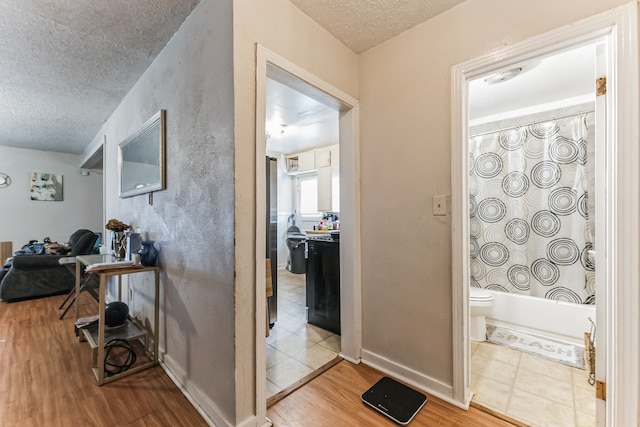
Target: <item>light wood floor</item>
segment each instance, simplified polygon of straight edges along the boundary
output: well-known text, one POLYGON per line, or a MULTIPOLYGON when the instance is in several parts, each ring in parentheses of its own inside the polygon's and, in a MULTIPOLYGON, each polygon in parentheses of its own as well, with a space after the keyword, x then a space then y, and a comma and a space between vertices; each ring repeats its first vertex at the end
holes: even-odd
MULTIPOLYGON (((268 409, 268 416, 276 427, 288 426, 292 427, 377 426, 397 426, 397 425, 363 404, 360 399, 361 394, 378 381, 384 374, 363 364, 357 365, 342 361, 320 376, 275 404, 268 409)), ((458 426, 513 427, 513 425, 474 408, 470 408, 468 412, 453 406, 435 397, 429 395, 429 400, 409 425, 413 427, 458 426)))
MULTIPOLYGON (((0 301, 0 426, 8 427, 55 426, 207 426, 205 422, 162 369, 158 366, 98 387, 90 370, 91 354, 88 344, 77 341, 73 331, 73 315, 58 321, 59 308, 63 295, 46 298, 8 304, 0 301)), ((343 361, 268 409, 268 415, 276 427, 287 426, 303 427, 342 426, 395 426, 360 402, 360 395, 383 375, 365 365, 354 365, 343 361)), ((468 413, 429 395, 429 401, 412 422, 410 426, 511 426, 505 422, 472 408, 468 413)))
POLYGON ((73 309, 64 320, 57 320, 61 312, 57 309, 65 296, 56 296, 47 298, 8 304, 0 301, 0 426, 10 427, 51 426, 208 426, 202 418, 161 368, 157 366, 102 386, 97 386, 91 371, 91 353, 88 345, 77 340, 74 334, 73 309))

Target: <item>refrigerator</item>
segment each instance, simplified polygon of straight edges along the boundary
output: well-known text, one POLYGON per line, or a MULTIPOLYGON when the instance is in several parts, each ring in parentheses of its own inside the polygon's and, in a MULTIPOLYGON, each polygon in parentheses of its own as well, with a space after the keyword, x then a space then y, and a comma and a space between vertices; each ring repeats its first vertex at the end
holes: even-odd
POLYGON ((277 159, 272 157, 266 156, 266 211, 265 215, 266 219, 266 258, 270 260, 273 295, 267 298, 269 322, 271 328, 277 320, 277 249, 277 222, 278 218, 277 197, 277 159))

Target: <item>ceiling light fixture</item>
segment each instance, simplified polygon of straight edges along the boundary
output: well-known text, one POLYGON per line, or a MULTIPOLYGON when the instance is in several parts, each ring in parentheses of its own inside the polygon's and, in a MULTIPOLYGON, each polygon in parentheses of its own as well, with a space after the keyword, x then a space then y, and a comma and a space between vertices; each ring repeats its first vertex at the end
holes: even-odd
POLYGON ((484 79, 484 82, 490 85, 501 83, 512 79, 517 76, 523 71, 523 67, 517 67, 512 69, 500 72, 492 75, 484 79))

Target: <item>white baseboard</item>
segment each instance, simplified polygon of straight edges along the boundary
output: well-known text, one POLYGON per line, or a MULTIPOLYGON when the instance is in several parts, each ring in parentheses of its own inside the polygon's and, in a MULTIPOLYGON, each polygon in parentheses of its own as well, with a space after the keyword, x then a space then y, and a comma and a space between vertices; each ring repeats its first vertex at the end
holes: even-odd
MULTIPOLYGON (((209 425, 214 427, 233 426, 222 414, 217 407, 214 402, 209 399, 198 387, 186 380, 187 376, 185 372, 175 363, 169 355, 165 354, 160 365, 170 378, 194 407, 197 411, 209 425), (179 379, 185 379, 185 384, 179 379)), ((254 419, 252 424, 245 424, 253 426, 256 424, 254 419)))
POLYGON ((341 357, 345 360, 351 363, 356 365, 360 364, 361 360, 362 359, 354 359, 345 355, 341 353, 338 355, 341 357))
POLYGON ((237 425, 236 427, 253 427, 257 426, 264 427, 272 427, 272 424, 267 418, 262 425, 258 421, 256 416, 253 416, 249 418, 238 424, 237 425))
POLYGON ((425 375, 410 368, 397 363, 375 353, 363 349, 361 359, 362 363, 372 367, 399 380, 417 388, 429 394, 431 394, 457 407, 468 410, 468 404, 458 402, 453 399, 453 387, 440 381, 425 375))

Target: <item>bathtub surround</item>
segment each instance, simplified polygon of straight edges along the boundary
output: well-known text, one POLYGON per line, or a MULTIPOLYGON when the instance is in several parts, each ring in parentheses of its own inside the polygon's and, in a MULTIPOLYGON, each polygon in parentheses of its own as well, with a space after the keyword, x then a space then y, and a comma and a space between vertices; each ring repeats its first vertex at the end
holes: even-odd
POLYGON ((589 319, 596 319, 596 306, 589 304, 576 304, 524 295, 494 291, 487 291, 494 297, 494 305, 486 319, 488 323, 495 326, 501 326, 525 332, 579 345, 584 345, 584 333, 589 331, 591 326, 589 319))
POLYGON ((584 356, 584 348, 573 344, 559 341, 544 337, 502 327, 490 326, 487 329, 487 336, 489 341, 495 344, 505 346, 516 350, 535 355, 566 365, 581 369, 585 369, 584 356))
POLYGON ((498 129, 482 132, 475 128, 469 141, 470 255, 471 286, 497 291, 515 293, 580 304, 595 304, 595 267, 586 254, 593 249, 593 234, 590 223, 588 177, 593 174, 589 145, 594 144, 593 111, 587 110, 576 114, 555 110, 537 118, 523 117, 518 124, 507 126, 498 122, 498 129))

